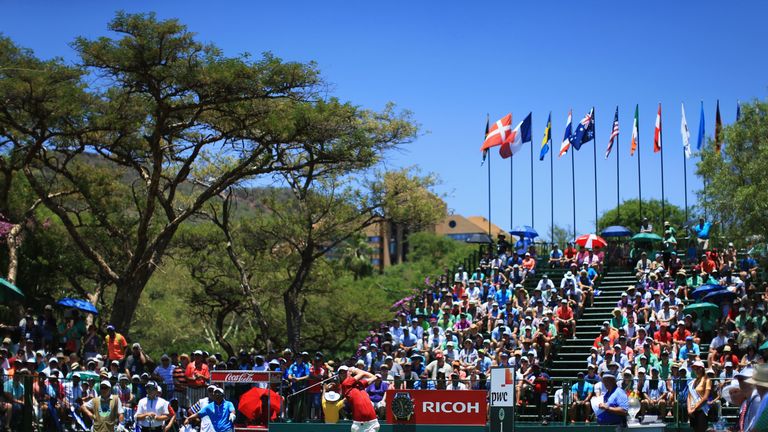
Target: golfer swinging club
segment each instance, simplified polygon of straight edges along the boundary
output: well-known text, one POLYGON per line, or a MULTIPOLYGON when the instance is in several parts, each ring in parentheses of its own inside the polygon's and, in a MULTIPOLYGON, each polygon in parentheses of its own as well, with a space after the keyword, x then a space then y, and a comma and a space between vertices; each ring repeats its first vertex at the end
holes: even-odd
POLYGON ((347 399, 351 408, 353 422, 351 428, 351 432, 377 432, 380 427, 373 405, 365 389, 369 384, 369 380, 375 379, 374 375, 366 371, 351 367, 348 371, 348 377, 342 381, 340 385, 342 397, 347 399))

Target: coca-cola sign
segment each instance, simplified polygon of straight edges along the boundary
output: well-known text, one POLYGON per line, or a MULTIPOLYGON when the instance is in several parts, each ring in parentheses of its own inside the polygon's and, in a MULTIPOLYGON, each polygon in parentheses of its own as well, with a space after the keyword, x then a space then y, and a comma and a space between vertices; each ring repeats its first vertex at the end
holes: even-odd
POLYGON ((272 382, 279 382, 280 378, 280 372, 261 372, 232 370, 218 370, 211 372, 211 382, 232 383, 242 384, 272 382))

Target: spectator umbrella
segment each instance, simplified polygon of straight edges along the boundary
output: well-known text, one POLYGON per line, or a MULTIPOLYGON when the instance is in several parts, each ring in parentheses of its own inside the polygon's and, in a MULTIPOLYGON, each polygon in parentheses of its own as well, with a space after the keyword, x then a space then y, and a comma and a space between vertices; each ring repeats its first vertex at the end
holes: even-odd
POLYGON ((609 226, 602 231, 601 234, 604 237, 628 237, 632 235, 632 232, 628 228, 621 226, 609 226))
POLYGON ((709 311, 715 314, 719 315, 720 311, 720 307, 712 303, 704 302, 700 303, 695 303, 690 305, 685 308, 683 312, 686 313, 697 312, 698 315, 706 311, 709 311))
POLYGON ((4 293, 9 293, 15 296, 24 297, 23 292, 16 286, 10 282, 3 278, 0 278, 0 285, 6 289, 4 291, 0 291, 0 298, 6 299, 4 293))
POLYGON ((77 309, 87 313, 98 315, 98 311, 95 306, 86 300, 70 298, 63 298, 58 301, 58 305, 69 308, 77 309))
POLYGON ((663 239, 658 234, 652 233, 638 233, 631 238, 632 241, 639 242, 645 242, 662 241, 663 239))
POLYGON ((532 239, 539 236, 537 232, 533 227, 525 225, 520 226, 516 226, 513 230, 509 231, 509 234, 519 236, 519 237, 530 238, 532 239))
POLYGON ((700 299, 711 293, 727 290, 727 287, 719 285, 713 284, 704 284, 694 290, 690 295, 694 299, 700 299))
POLYGON ((594 234, 586 234, 576 238, 575 243, 586 248, 591 249, 598 249, 607 246, 607 242, 601 237, 594 234))
POLYGON ((736 293, 727 290, 718 291, 712 292, 706 295, 702 299, 702 301, 713 303, 719 303, 725 301, 730 301, 737 297, 736 293))
POLYGON ((264 416, 262 405, 262 398, 268 395, 269 401, 270 421, 276 421, 281 407, 281 398, 279 394, 274 391, 258 387, 254 387, 242 395, 239 402, 238 409, 251 423, 264 424, 263 420, 264 416))

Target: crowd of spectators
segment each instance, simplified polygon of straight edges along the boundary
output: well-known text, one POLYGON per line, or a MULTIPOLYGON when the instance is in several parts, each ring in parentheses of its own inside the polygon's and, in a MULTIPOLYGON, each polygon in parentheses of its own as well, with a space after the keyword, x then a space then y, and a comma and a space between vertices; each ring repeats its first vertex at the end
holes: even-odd
MULTIPOLYGON (((295 421, 334 421, 350 416, 339 385, 350 367, 370 372, 375 377, 364 385, 379 416, 384 416, 386 390, 395 389, 488 390, 490 369, 501 365, 516 368, 517 402, 523 412, 528 405, 542 423, 565 414, 566 401, 570 421, 594 421, 590 400, 605 392, 600 376, 616 376, 616 386, 641 404, 637 416, 653 415, 702 422, 699 412, 705 408, 712 421, 722 404, 738 405, 738 391, 723 401, 722 389, 734 390, 731 379, 746 387, 754 366, 764 362, 762 346, 768 327, 765 311, 768 298, 756 261, 748 254, 739 260, 732 244, 724 250, 710 249, 707 241, 697 241, 699 260, 691 265, 677 256, 674 228, 665 223, 663 249, 643 252, 630 264, 636 273, 636 284, 626 287, 611 316, 607 317, 572 387, 555 386, 547 372, 564 338, 576 338, 576 323, 581 315, 600 295, 599 284, 606 258, 603 252, 569 244, 564 248, 555 245, 542 257, 533 243, 521 241, 513 245, 501 235, 475 268, 443 273, 418 294, 395 304, 393 319, 372 330, 351 359, 328 359, 321 352, 243 352, 229 358, 202 350, 189 353, 168 353, 155 360, 111 325, 102 333, 75 310, 58 311, 47 305, 40 314, 30 308, 17 325, 4 325, 0 359, 5 382, 0 415, 6 428, 18 424, 23 406, 23 376, 33 375, 35 415, 46 430, 60 431, 66 421, 74 421, 109 382, 110 393, 118 396, 128 422, 153 384, 180 419, 196 412, 213 396, 209 380, 211 370, 275 371, 282 374, 285 415, 295 421), (686 311, 694 290, 705 284, 720 284, 733 295, 724 296, 718 310, 686 311), (704 402, 691 412, 690 381, 702 388, 704 402), (550 278, 547 272, 563 276, 550 278)), ((250 386, 235 385, 226 390, 233 400, 250 386)), ((744 396, 755 412, 752 393, 744 396)))

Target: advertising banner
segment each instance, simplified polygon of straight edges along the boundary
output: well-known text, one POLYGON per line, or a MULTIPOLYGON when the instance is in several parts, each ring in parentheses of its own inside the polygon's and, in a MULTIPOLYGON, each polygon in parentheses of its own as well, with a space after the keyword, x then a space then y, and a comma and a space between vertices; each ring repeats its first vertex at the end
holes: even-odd
POLYGON ((486 425, 487 415, 487 392, 471 390, 390 390, 386 392, 387 416, 387 422, 397 424, 444 425, 486 425))
POLYGON ((266 382, 280 382, 280 373, 270 372, 266 371, 262 372, 235 370, 220 370, 216 371, 211 371, 210 376, 211 382, 229 383, 238 384, 244 384, 266 382))
POLYGON ((515 387, 514 372, 513 368, 491 368, 491 380, 490 405, 494 407, 512 407, 515 402, 514 393, 515 387))

